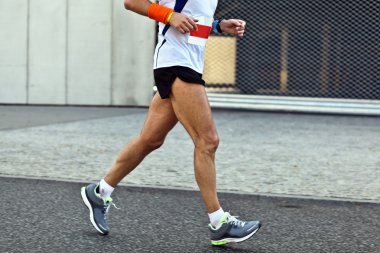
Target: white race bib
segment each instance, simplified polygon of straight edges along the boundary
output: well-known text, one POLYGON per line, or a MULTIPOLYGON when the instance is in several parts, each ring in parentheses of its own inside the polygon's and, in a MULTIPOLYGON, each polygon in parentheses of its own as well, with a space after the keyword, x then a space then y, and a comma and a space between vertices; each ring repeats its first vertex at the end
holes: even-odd
POLYGON ((187 42, 194 45, 205 46, 212 28, 213 18, 199 17, 193 17, 199 20, 197 23, 198 31, 191 31, 191 32, 187 34, 187 42))

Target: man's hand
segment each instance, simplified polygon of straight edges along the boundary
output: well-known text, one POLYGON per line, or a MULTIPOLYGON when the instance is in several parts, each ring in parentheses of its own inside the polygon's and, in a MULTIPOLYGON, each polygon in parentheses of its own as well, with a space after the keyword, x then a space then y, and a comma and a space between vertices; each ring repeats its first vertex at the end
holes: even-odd
POLYGON ((169 23, 171 26, 172 27, 183 34, 188 33, 193 30, 197 30, 197 27, 196 22, 198 22, 198 20, 191 17, 189 17, 181 13, 174 12, 172 15, 172 16, 169 23))
POLYGON ((244 36, 245 29, 246 23, 245 21, 237 19, 230 19, 228 20, 222 20, 219 25, 220 25, 221 30, 225 33, 232 34, 230 35, 235 35, 241 38, 244 36))

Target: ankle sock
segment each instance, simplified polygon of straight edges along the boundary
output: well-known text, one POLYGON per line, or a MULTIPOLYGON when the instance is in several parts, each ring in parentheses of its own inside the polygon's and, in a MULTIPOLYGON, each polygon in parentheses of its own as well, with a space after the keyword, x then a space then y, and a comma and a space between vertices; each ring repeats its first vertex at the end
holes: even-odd
POLYGON ((99 193, 101 197, 102 198, 106 198, 110 197, 113 191, 114 191, 114 187, 110 186, 104 179, 102 179, 99 184, 99 193))
POLYGON ((216 228, 219 225, 220 221, 220 220, 224 214, 224 212, 222 208, 220 208, 220 209, 210 214, 208 214, 210 221, 211 225, 216 228))

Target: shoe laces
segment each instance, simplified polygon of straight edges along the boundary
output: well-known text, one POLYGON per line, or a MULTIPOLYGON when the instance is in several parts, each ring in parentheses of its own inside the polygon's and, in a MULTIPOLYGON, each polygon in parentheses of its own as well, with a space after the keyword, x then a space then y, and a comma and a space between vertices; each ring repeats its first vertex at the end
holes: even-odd
POLYGON ((242 221, 238 219, 237 220, 238 216, 234 216, 230 215, 227 218, 227 223, 229 223, 235 226, 243 227, 245 224, 246 223, 242 221))
POLYGON ((121 209, 119 208, 113 203, 111 198, 107 198, 109 199, 105 199, 105 203, 103 207, 103 212, 105 215, 106 217, 108 213, 111 206, 115 207, 117 209, 121 209))

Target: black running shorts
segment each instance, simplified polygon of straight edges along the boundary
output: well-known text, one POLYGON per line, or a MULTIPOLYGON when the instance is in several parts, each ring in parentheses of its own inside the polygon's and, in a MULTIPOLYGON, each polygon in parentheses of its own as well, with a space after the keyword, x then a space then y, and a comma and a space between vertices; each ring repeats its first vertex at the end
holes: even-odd
POLYGON ((162 99, 169 98, 171 90, 172 85, 177 77, 183 81, 187 83, 194 83, 198 84, 205 85, 205 81, 202 78, 202 74, 195 71, 190 68, 181 66, 175 66, 171 67, 159 68, 154 70, 154 77, 156 86, 159 93, 162 99))

